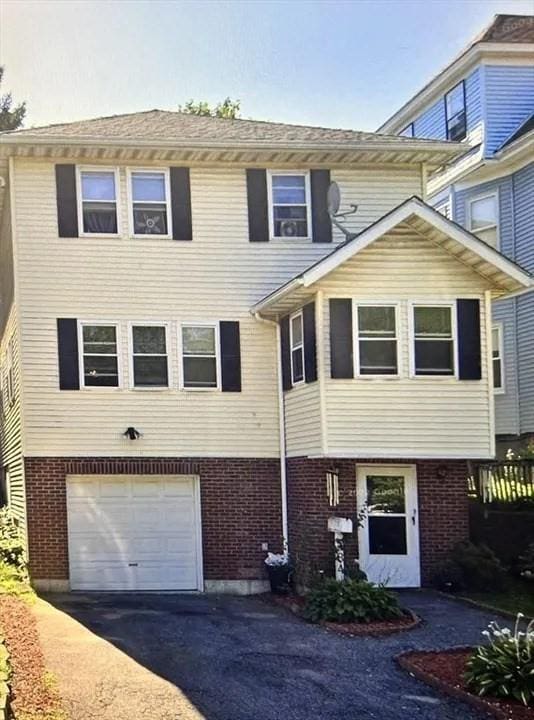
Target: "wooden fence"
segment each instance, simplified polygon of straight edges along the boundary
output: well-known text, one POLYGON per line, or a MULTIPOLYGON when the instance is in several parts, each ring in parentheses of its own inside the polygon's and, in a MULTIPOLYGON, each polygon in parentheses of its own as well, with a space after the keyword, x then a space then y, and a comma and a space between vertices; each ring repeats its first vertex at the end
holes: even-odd
POLYGON ((524 460, 495 462, 480 464, 472 468, 472 472, 468 479, 468 492, 469 496, 484 503, 510 503, 534 507, 534 459, 524 460))

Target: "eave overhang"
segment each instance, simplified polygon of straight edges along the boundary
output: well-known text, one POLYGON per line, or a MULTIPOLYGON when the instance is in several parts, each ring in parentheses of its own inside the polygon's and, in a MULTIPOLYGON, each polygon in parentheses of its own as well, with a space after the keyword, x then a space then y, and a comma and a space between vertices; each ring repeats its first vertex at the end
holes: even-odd
POLYGON ((472 234, 442 215, 418 198, 413 197, 403 203, 359 234, 354 240, 344 243, 333 250, 330 254, 275 290, 251 308, 251 312, 266 317, 276 319, 302 304, 315 294, 317 285, 323 278, 397 226, 409 227, 415 233, 421 235, 444 249, 459 261, 487 280, 493 297, 497 298, 534 289, 534 279, 529 273, 472 234))

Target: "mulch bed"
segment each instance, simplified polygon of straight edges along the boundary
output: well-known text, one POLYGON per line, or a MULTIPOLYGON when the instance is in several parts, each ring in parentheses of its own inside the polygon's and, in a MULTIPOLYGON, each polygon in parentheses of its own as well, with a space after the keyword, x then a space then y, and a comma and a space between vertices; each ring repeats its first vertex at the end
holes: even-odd
POLYGON ((12 671, 11 688, 11 708, 15 719, 28 720, 59 720, 64 717, 60 700, 57 693, 47 678, 43 654, 40 645, 35 619, 28 604, 19 598, 7 595, 0 595, 0 627, 9 652, 12 671))
MULTIPOLYGON (((403 609, 404 615, 400 618, 388 621, 381 621, 366 623, 342 623, 323 621, 318 624, 329 630, 345 636, 382 636, 412 629, 421 623, 421 619, 409 610, 403 609)), ((306 601, 304 597, 296 595, 273 595, 266 595, 266 599, 279 606, 286 608, 296 615, 302 617, 304 606, 306 601)))
POLYGON ((463 679, 467 661, 473 649, 469 648, 457 648, 450 650, 425 652, 421 651, 411 651, 397 657, 398 664, 419 679, 445 693, 458 698, 485 712, 493 715, 501 720, 534 720, 534 708, 528 708, 515 701, 509 701, 488 697, 481 697, 468 690, 463 679))

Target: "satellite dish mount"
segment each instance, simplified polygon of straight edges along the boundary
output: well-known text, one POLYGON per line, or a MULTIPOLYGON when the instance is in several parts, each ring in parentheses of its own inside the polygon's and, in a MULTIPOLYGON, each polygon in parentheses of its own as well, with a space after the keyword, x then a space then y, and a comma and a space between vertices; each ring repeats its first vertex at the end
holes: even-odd
POLYGON ((339 220, 345 220, 347 216, 354 215, 357 211, 359 207, 355 204, 350 204, 350 210, 343 212, 339 212, 341 197, 339 187, 337 183, 334 181, 330 183, 327 193, 327 207, 329 216, 331 221, 345 236, 346 241, 350 241, 357 237, 358 233, 350 232, 339 220))

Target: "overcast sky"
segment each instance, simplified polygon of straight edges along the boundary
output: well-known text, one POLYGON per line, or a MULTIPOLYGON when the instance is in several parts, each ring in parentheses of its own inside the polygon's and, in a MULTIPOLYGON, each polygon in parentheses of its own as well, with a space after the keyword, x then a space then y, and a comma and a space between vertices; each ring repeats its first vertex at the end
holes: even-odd
POLYGON ((497 13, 534 14, 534 0, 324 0, 235 0, 231 1, 135 0, 0 0, 0 63, 6 67, 2 91, 11 90, 15 99, 28 101, 27 126, 156 108, 173 109, 190 98, 216 102, 228 95, 241 100, 243 117, 339 127, 373 130, 459 52, 497 13))

